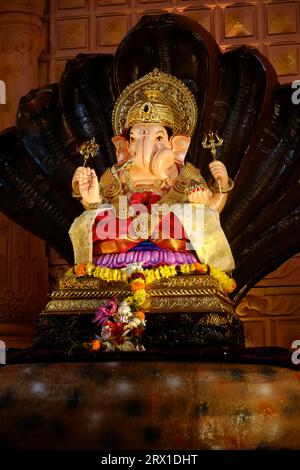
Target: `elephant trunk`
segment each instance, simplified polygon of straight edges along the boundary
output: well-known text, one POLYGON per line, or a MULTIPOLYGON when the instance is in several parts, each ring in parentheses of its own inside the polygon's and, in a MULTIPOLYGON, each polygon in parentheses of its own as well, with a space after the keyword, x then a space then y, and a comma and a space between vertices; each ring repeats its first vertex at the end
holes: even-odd
POLYGON ((171 175, 170 174, 171 171, 174 166, 174 154, 172 150, 170 149, 163 149, 154 156, 151 162, 151 171, 158 179, 162 180, 169 179, 171 175))

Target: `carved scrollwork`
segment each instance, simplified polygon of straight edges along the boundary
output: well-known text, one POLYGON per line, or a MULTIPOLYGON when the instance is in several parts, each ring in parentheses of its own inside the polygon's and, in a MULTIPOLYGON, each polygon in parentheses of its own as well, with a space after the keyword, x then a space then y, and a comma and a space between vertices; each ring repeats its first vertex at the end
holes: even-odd
POLYGON ((62 300, 67 299, 88 299, 97 297, 98 298, 106 298, 116 296, 124 296, 129 294, 129 292, 124 290, 118 289, 113 289, 108 290, 88 290, 66 291, 55 291, 51 293, 51 302, 53 298, 53 300, 62 299, 62 300))
POLYGON ((47 305, 43 313, 46 314, 57 313, 64 314, 71 314, 75 312, 82 314, 87 313, 91 314, 98 308, 102 300, 98 298, 97 299, 62 299, 50 301, 47 305))

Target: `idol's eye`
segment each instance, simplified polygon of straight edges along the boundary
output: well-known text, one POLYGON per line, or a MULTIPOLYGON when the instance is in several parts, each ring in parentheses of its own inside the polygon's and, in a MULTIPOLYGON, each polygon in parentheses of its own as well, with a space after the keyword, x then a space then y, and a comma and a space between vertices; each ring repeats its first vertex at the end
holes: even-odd
POLYGON ((163 140, 163 136, 158 136, 156 139, 156 141, 162 141, 163 140))
POLYGON ((130 142, 133 143, 135 142, 135 138, 131 136, 130 138, 130 142))

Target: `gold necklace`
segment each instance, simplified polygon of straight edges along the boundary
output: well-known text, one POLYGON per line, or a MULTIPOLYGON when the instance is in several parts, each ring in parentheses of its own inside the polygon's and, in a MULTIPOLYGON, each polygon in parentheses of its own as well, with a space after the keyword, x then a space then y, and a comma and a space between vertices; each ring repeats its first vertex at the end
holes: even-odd
POLYGON ((164 181, 160 181, 153 183, 155 184, 141 185, 136 185, 131 176, 129 172, 129 169, 128 169, 124 171, 125 179, 128 188, 131 193, 141 192, 152 191, 156 191, 160 189, 164 186, 165 182, 164 181))

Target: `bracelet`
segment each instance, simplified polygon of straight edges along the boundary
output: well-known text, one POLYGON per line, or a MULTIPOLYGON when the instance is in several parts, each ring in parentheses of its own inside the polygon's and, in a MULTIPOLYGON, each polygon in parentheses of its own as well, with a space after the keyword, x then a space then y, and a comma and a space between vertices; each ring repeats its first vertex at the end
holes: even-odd
MULTIPOLYGON (((227 193, 229 192, 233 189, 234 185, 234 181, 229 177, 228 178, 228 188, 224 189, 221 188, 221 192, 223 193, 227 193)), ((216 186, 215 182, 209 183, 209 187, 214 193, 219 192, 219 187, 216 186)))
POLYGON ((87 210, 94 210, 99 208, 102 203, 101 199, 99 202, 91 203, 85 202, 82 200, 81 202, 82 204, 86 211, 87 210))

